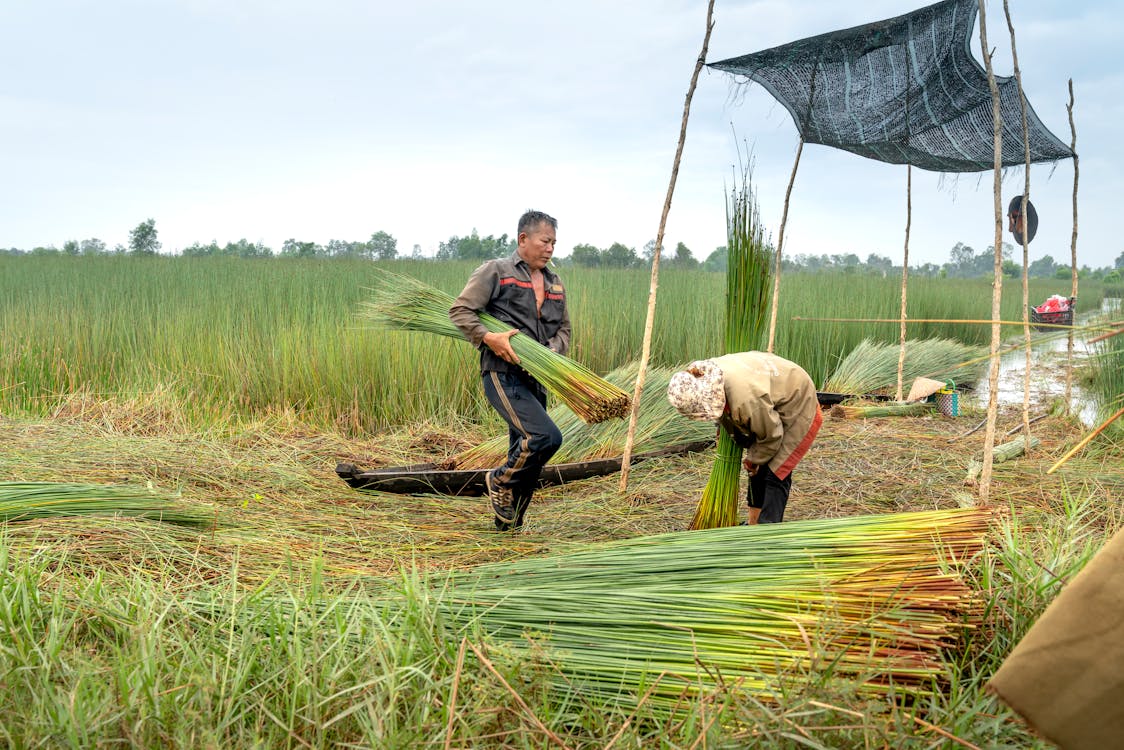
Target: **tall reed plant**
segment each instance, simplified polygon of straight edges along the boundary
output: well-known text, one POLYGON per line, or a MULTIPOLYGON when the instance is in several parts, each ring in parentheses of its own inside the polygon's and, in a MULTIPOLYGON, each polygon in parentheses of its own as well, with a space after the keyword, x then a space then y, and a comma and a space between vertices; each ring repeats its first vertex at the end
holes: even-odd
MULTIPOLYGON (((724 345, 727 354, 761 348, 769 304, 770 278, 770 256, 751 179, 751 173, 748 168, 743 171, 740 185, 733 188, 727 200, 727 258, 724 345)), ((743 450, 723 429, 717 444, 715 462, 701 499, 690 525, 691 530, 735 525, 737 521, 740 469, 743 450)))

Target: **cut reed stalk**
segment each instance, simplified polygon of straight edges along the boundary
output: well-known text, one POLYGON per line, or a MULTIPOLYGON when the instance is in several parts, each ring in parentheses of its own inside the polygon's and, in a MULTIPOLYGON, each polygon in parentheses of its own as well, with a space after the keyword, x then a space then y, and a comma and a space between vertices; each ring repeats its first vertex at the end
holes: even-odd
MULTIPOLYGON (((548 390, 566 404, 584 421, 590 424, 628 415, 630 398, 627 392, 597 375, 583 365, 544 346, 527 335, 516 335, 511 338, 512 347, 520 359, 520 365, 548 390)), ((452 296, 412 277, 383 270, 372 289, 372 299, 363 304, 363 316, 390 328, 436 334, 464 340, 464 336, 449 318, 448 312, 454 301, 452 296)), ((511 330, 512 326, 482 311, 479 318, 489 331, 500 333, 511 330)))
MULTIPOLYGON (((992 451, 992 457, 993 463, 1001 463, 1015 458, 1026 453, 1026 441, 1025 436, 1020 436, 1006 443, 995 446, 992 451)), ((964 484, 971 486, 977 484, 983 464, 980 459, 972 459, 969 464, 964 484)), ((1031 436, 1030 441, 1031 450, 1039 446, 1041 442, 1039 438, 1031 436)))
MULTIPOLYGON (((765 324, 769 308, 770 256, 748 167, 743 171, 741 187, 733 189, 727 202, 727 279, 725 351, 729 353, 760 349, 765 332, 765 324)), ((716 449, 715 463, 690 527, 695 530, 736 524, 742 449, 723 430, 716 449)))
POLYGON ((161 521, 186 526, 210 525, 211 519, 175 508, 168 500, 138 489, 91 484, 40 482, 0 482, 0 522, 14 522, 57 517, 100 515, 127 516, 161 521))
POLYGON ((918 403, 894 403, 882 405, 848 405, 840 404, 833 407, 829 413, 832 418, 845 419, 903 416, 915 416, 931 412, 934 405, 924 402, 918 403))
MULTIPOLYGON (((938 380, 952 380, 962 385, 976 382, 983 371, 983 361, 979 359, 984 352, 980 347, 968 346, 954 339, 933 339, 906 341, 903 379, 906 383, 918 377, 926 377, 938 380)), ((866 338, 843 359, 824 383, 824 390, 836 393, 859 395, 893 390, 896 384, 900 350, 900 344, 878 344, 866 338)))
POLYGON ((536 641, 545 641, 553 656, 547 678, 578 692, 616 699, 644 696, 670 714, 685 695, 700 694, 719 686, 767 697, 776 695, 781 675, 856 679, 869 693, 929 693, 942 669, 942 650, 982 619, 981 602, 957 574, 982 548, 990 516, 979 509, 965 509, 804 521, 776 525, 721 529, 620 540, 567 554, 489 565, 442 581, 441 607, 466 628, 482 627, 487 633, 518 648, 536 649, 536 641))

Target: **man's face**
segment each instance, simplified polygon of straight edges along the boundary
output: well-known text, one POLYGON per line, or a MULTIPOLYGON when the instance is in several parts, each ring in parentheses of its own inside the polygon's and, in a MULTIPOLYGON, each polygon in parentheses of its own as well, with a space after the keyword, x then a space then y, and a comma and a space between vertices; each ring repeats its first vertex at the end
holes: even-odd
POLYGON ((532 270, 542 270, 553 255, 556 242, 556 233, 549 223, 541 222, 529 231, 521 233, 518 237, 518 250, 519 254, 532 270))

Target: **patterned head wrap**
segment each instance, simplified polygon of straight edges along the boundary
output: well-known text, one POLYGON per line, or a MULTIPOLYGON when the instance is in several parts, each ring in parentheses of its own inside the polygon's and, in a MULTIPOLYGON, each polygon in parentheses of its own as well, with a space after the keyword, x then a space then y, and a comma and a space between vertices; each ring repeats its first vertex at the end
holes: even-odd
POLYGON ((669 402, 684 416, 699 421, 716 421, 720 418, 726 404, 723 375, 721 369, 711 360, 701 360, 690 363, 684 371, 677 372, 670 377, 667 394, 669 402))

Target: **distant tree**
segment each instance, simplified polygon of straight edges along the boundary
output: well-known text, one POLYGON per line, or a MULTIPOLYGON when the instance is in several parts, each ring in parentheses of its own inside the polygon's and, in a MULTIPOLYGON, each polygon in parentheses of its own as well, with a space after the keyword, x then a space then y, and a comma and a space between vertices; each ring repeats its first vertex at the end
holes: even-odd
POLYGON ((1057 267, 1054 273, 1054 278, 1057 279, 1062 280, 1071 278, 1071 269, 1063 267, 1057 267))
POLYGON ((137 255, 144 255, 149 256, 154 255, 163 247, 159 241, 154 219, 150 218, 140 224, 130 232, 130 251, 137 255))
POLYGON ((1047 255, 1028 264, 1028 276, 1034 278, 1052 278, 1055 272, 1058 267, 1052 256, 1047 255))
POLYGON ((676 268, 689 269, 697 268, 699 264, 692 254, 688 247, 682 242, 678 242, 672 262, 676 268))
POLYGON ((95 238, 90 238, 80 242, 80 250, 83 255, 95 255, 107 253, 107 248, 105 243, 99 239, 95 238))
POLYGON ((1121 252, 1115 259, 1114 264, 1114 268, 1119 269, 1124 269, 1124 252, 1121 252))
POLYGON ((420 244, 414 244, 412 250, 411 254, 411 258, 416 260, 421 259, 424 257, 422 253, 422 248, 420 244))
POLYGON ((78 241, 74 240, 69 240, 63 243, 63 253, 74 256, 78 255, 80 252, 80 245, 78 241))
POLYGON ((397 245, 397 240, 391 235, 383 231, 379 231, 372 234, 367 244, 372 258, 379 260, 390 260, 394 259, 398 256, 397 245))
POLYGON ((655 256, 656 240, 652 239, 645 243, 642 249, 642 258, 647 264, 651 264, 655 256))
POLYGON ((53 244, 48 246, 37 246, 31 250, 31 255, 58 255, 60 251, 53 244))
POLYGON ((247 239, 243 238, 236 242, 228 243, 221 251, 223 255, 246 258, 251 258, 272 257, 273 251, 262 243, 251 243, 247 239))
POLYGON ((280 255, 282 257, 312 258, 324 255, 324 249, 316 243, 298 241, 294 239, 290 238, 283 243, 280 255))
POLYGON ((628 268, 639 264, 640 260, 636 254, 635 249, 628 247, 618 242, 613 244, 602 253, 601 266, 608 268, 628 268))
POLYGON ((197 242, 181 250, 181 255, 185 257, 201 257, 219 255, 222 251, 215 241, 205 245, 197 242))
POLYGON ((713 251, 706 259, 703 263, 703 270, 710 271, 725 273, 727 269, 727 265, 728 255, 726 246, 720 246, 713 251))
POLYGON ((1002 271, 1003 275, 1009 278, 1021 278, 1022 272, 1022 265, 1010 260, 1004 260, 1002 263, 1002 271))
POLYGON ((370 258, 371 252, 368 243, 355 241, 356 242, 332 239, 324 246, 324 252, 328 257, 337 258, 370 258))
POLYGON ((587 244, 579 244, 574 247, 570 257, 574 264, 586 267, 598 267, 601 263, 601 250, 594 246, 587 244))
POLYGON ((959 277, 968 277, 974 275, 976 264, 976 256, 973 248, 961 242, 957 242, 950 252, 950 259, 948 271, 950 276, 959 277))
POLYGON ((466 237, 453 236, 448 241, 439 243, 439 248, 436 256, 438 260, 468 260, 481 261, 505 256, 510 254, 514 251, 516 242, 510 241, 506 233, 497 238, 491 235, 481 238, 477 230, 473 229, 471 234, 466 237))
POLYGON ((1121 280, 1122 277, 1120 268, 1114 268, 1106 273, 1103 278, 1103 282, 1110 284, 1118 284, 1121 280))

